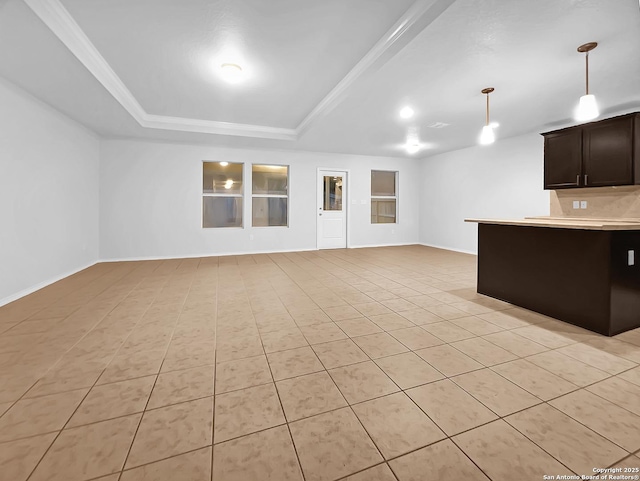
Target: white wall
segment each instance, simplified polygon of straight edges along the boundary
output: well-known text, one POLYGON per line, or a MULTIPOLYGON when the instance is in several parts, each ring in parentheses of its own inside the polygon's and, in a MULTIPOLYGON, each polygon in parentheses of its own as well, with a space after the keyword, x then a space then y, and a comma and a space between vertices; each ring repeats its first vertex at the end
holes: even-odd
POLYGON ((499 141, 492 146, 464 149, 421 160, 304 152, 249 150, 131 140, 100 140, 96 135, 0 78, 0 266, 0 305, 100 260, 177 257, 316 249, 316 185, 318 167, 350 170, 349 245, 353 247, 420 243, 469 252, 477 251, 477 225, 462 222, 467 217, 515 218, 533 215, 549 215, 549 194, 542 189, 543 140, 537 133, 499 141), (255 228, 250 227, 250 182, 245 182, 245 229, 201 229, 201 166, 202 160, 244 162, 247 173, 251 163, 290 165, 289 227, 255 228), (370 225, 370 170, 399 170, 399 224, 370 225))
POLYGON ((318 167, 350 170, 350 200, 357 202, 349 204, 349 225, 350 247, 418 243, 418 186, 416 180, 420 164, 415 160, 321 153, 231 149, 199 145, 171 144, 129 140, 103 140, 101 144, 100 183, 100 256, 102 260, 198 256, 316 249, 316 179, 318 167), (202 229, 201 224, 202 160, 238 162, 245 162, 245 187, 244 228, 202 229), (250 204, 250 187, 246 175, 251 163, 280 164, 290 165, 289 227, 251 227, 250 204), (371 169, 399 170, 399 223, 395 225, 370 225, 370 173, 371 169))
POLYGON ((477 253, 477 225, 463 222, 465 218, 521 218, 526 216, 549 215, 549 192, 543 190, 543 138, 537 134, 529 134, 498 141, 490 146, 478 146, 442 154, 423 160, 421 172, 420 242, 424 244, 472 253, 477 253))
POLYGON ((304 152, 249 150, 131 140, 101 140, 89 131, 0 78, 0 226, 0 305, 100 260, 177 257, 316 249, 316 213, 317 168, 349 169, 349 246, 353 247, 420 243, 469 252, 477 251, 477 225, 462 222, 467 217, 517 218, 532 215, 549 215, 549 194, 542 189, 543 138, 534 134, 498 141, 493 146, 468 148, 421 160, 304 152), (201 164, 203 160, 245 162, 245 181, 252 163, 281 164, 290 165, 289 227, 251 228, 250 182, 245 182, 245 229, 201 229, 201 164), (370 225, 370 170, 399 170, 399 224, 370 225))
POLYGON ((98 251, 98 204, 99 140, 96 135, 36 99, 0 77, 0 306, 31 291, 96 262, 98 251))

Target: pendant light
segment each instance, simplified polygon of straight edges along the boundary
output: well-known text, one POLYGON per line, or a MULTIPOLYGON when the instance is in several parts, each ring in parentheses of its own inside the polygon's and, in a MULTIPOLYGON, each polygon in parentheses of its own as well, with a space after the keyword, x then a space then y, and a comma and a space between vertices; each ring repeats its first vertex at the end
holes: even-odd
POLYGON ((599 110, 596 101, 595 96, 589 93, 589 52, 597 47, 597 42, 589 42, 578 47, 577 51, 581 53, 585 53, 586 71, 586 94, 581 97, 579 103, 575 116, 575 120, 580 121, 586 121, 596 119, 599 115, 599 110))
POLYGON ((489 98, 489 94, 493 92, 495 88, 489 87, 491 88, 485 88, 480 92, 486 95, 486 123, 482 130, 480 138, 480 144, 485 145, 492 144, 495 140, 495 136, 493 128, 490 124, 490 115, 489 98))

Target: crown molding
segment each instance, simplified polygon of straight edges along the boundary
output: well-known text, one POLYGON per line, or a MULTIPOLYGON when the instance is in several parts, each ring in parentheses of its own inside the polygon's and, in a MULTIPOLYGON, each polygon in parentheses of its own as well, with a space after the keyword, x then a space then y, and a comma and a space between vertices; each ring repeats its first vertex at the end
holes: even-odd
POLYGON ((292 129, 214 121, 155 115, 147 113, 137 100, 93 44, 59 0, 23 0, 30 8, 104 87, 141 126, 146 128, 239 136, 253 137, 284 140, 297 140, 297 130, 292 129))
POLYGON ((88 70, 130 114, 139 123, 145 114, 144 110, 135 98, 88 38, 70 14, 58 0, 23 0, 31 9, 88 70))
POLYGON ((158 115, 147 113, 59 0, 23 0, 28 6, 135 120, 144 128, 224 135, 295 141, 315 122, 324 117, 342 102, 357 81, 371 75, 389 60, 448 8, 456 0, 417 0, 394 25, 335 87, 320 101, 295 129, 158 115))
POLYGON ((302 135, 316 121, 330 113, 345 97, 356 82, 371 75, 377 71, 446 10, 456 0, 417 0, 353 68, 316 106, 296 128, 297 134, 302 135))
POLYGON ((293 129, 257 125, 233 123, 219 121, 155 115, 145 113, 143 117, 139 122, 141 126, 147 128, 200 133, 204 133, 259 138, 294 141, 297 140, 297 131, 293 129))

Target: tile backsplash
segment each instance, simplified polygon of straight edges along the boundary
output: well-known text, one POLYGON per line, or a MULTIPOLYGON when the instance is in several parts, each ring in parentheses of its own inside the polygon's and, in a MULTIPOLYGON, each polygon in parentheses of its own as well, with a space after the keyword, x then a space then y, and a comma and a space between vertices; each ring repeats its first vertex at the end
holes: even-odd
POLYGON ((579 217, 602 218, 621 218, 640 219, 640 186, 621 186, 617 187, 583 188, 551 191, 550 199, 550 216, 555 217, 579 217), (573 201, 587 201, 587 209, 573 209, 573 201))

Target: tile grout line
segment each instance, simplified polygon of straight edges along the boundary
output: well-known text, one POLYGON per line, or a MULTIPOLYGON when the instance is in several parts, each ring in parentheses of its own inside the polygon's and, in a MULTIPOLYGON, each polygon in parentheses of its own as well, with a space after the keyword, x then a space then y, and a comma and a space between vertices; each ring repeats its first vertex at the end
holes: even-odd
POLYGON ((216 264, 215 273, 215 293, 214 332, 214 358, 213 375, 214 373, 213 386, 212 425, 211 432, 211 448, 210 471, 210 479, 213 481, 215 456, 214 447, 215 440, 216 402, 217 396, 216 385, 218 377, 217 366, 217 349, 218 327, 218 317, 220 282, 220 269, 219 264, 216 264))
MULTIPOLYGON (((184 297, 180 311, 180 313, 176 318, 172 332, 164 354, 163 359, 158 369, 158 372, 155 379, 146 402, 145 407, 136 427, 134 434, 132 438, 121 468, 118 480, 120 480, 124 473, 126 466, 128 460, 146 412, 162 369, 164 362, 180 318, 184 309, 184 307, 193 283, 193 278, 191 278, 187 292, 184 297)), ((178 270, 180 264, 179 264, 174 271, 174 275, 178 270)), ((167 283, 170 284, 170 278, 167 283)))
MULTIPOLYGON (((53 371, 60 363, 64 356, 70 352, 75 347, 93 331, 114 309, 136 289, 136 287, 144 281, 144 278, 143 278, 133 286, 131 288, 128 292, 121 297, 119 301, 94 324, 92 328, 88 331, 60 356, 56 362, 52 364, 48 370, 26 391, 23 394, 15 403, 24 399, 33 399, 25 397, 37 383, 45 377, 48 373, 53 371)), ((119 278, 114 281, 116 285, 134 273, 136 269, 132 269, 129 273, 120 278, 119 278)), ((113 285, 103 290, 104 293, 114 286, 113 285)), ((49 394, 38 396, 34 396, 33 398, 43 397, 49 394)), ((115 355, 110 358, 111 361, 115 355)))
MULTIPOLYGON (((81 401, 76 407, 71 415, 67 420, 61 429, 60 429, 55 437, 49 445, 27 477, 27 481, 31 478, 39 466, 53 446, 59 437, 60 437, 68 423, 75 414, 81 405, 87 397, 93 388, 96 384, 100 377, 98 376, 91 387, 87 391, 87 392, 81 401)), ((115 281, 116 282, 121 281, 128 276, 126 274, 125 276, 115 281)), ((133 270, 128 273, 132 274, 133 270)), ((106 315, 102 318, 106 317, 106 315)))
MULTIPOLYGON (((15 401, 13 403, 0 417, 4 416, 11 408, 21 400, 25 400, 38 399, 49 396, 62 394, 70 392, 77 391, 82 389, 89 388, 89 392, 87 394, 94 388, 99 380, 101 375, 106 370, 106 367, 105 367, 92 386, 78 387, 57 392, 45 394, 40 395, 27 398, 23 397, 39 382, 37 381, 32 385, 30 389, 25 392, 22 397, 15 401)), ((123 380, 114 381, 100 385, 107 385, 130 380, 137 379, 145 377, 149 377, 150 375, 140 376, 123 380)), ((25 439, 43 434, 51 433, 56 431, 50 431, 47 433, 40 433, 35 435, 29 436, 22 438, 17 439, 25 439)), ((123 416, 118 416, 108 419, 115 419, 123 416)), ((90 424, 95 424, 95 422, 83 424, 85 425, 90 424)), ((78 406, 79 407, 84 401, 85 397, 78 406)), ((69 418, 63 429, 67 426, 66 425, 71 418, 69 418)), ((115 357, 115 353, 111 358, 111 361, 115 357)), ((71 416, 72 418, 75 413, 75 409, 71 416)), ((14 441, 13 440, 9 441, 5 441, 1 443, 14 441)), ((151 301, 150 306, 152 305, 154 301, 151 301)), ((145 315, 141 314, 140 319, 145 315)), ((132 289, 132 293, 137 286, 132 289)), ((126 338, 123 342, 123 345, 126 341, 126 338)), ((75 426, 73 427, 78 427, 83 425, 75 426)), ((138 285, 143 282, 142 280, 138 285)), ((106 318, 108 314, 104 316, 106 318)), ((149 308, 144 311, 146 312, 149 308)), ((124 299, 122 300, 126 299, 126 295, 124 299)), ((157 295, 153 298, 157 297, 157 295)))
MULTIPOLYGON (((493 370, 492 367, 494 367, 497 365, 505 364, 511 362, 513 362, 520 359, 526 359, 523 357, 515 357, 517 358, 511 360, 502 362, 497 364, 490 365, 490 366, 485 365, 477 370, 488 369, 504 378, 507 382, 509 382, 513 384, 517 387, 521 389, 524 389, 525 392, 529 392, 532 395, 537 398, 536 394, 531 393, 525 389, 518 385, 514 383, 510 379, 506 378, 503 376, 498 372, 493 370)), ((523 409, 524 410, 528 409, 531 407, 533 407, 548 402, 538 398, 541 402, 527 408, 523 409)), ((543 346, 543 347, 547 347, 548 351, 554 351, 566 346, 560 346, 556 348, 548 348, 547 346, 543 346)), ((469 339, 483 338, 483 336, 470 332, 474 336, 469 339)), ((572 340, 575 341, 566 345, 569 345, 578 344, 586 341, 580 341, 572 340)), ((505 329, 500 326, 496 326, 502 330, 496 332, 502 332, 511 330, 513 329, 505 329)), ((569 392, 574 392, 583 388, 584 387, 578 386, 576 386, 576 389, 569 392)), ((471 393, 467 393, 470 395, 479 402, 483 405, 485 404, 481 402, 481 401, 477 399, 471 393)), ((596 382, 599 382, 608 379, 615 376, 616 375, 612 375, 609 377, 596 382)), ((458 351, 465 355, 468 355, 456 348, 458 347, 456 346, 451 346, 457 349, 458 351)), ((445 344, 450 345, 458 341, 452 341, 454 342, 445 343, 445 344)), ((560 397, 570 393, 565 393, 561 395, 556 397, 560 397)), ((375 362, 374 358, 373 360, 367 353, 367 355, 370 359, 371 360, 375 362)), ((450 377, 446 376, 447 379, 449 379, 457 376, 452 376, 450 377)), ((521 411, 517 411, 513 413, 508 414, 511 415, 516 414, 516 413, 521 411)), ((505 417, 499 416, 499 419, 503 419, 505 417)), ((354 339, 350 336, 348 336, 348 339, 354 339)), ((557 375, 555 374, 549 371, 551 375, 557 375)), ((313 346, 318 344, 313 344, 311 346, 313 350, 313 346)), ((360 363, 352 363, 354 364, 349 364, 351 365, 358 364, 360 363)), ((400 313, 396 312, 395 314, 401 315, 400 313)), ((596 433, 597 435, 601 436, 603 436, 598 433, 596 433)), ((590 429, 586 426, 588 430, 594 431, 590 429)), ((336 321, 332 319, 332 320, 335 324, 336 321)), ((329 341, 326 343, 331 342, 336 342, 334 341, 329 341)), ((388 330, 383 332, 388 333, 388 330)), ((327 344, 325 343, 317 343, 320 344, 327 344)), ((532 340, 525 338, 524 338, 530 341, 532 340)), ((512 328, 514 329, 518 329, 517 326, 516 328, 512 328)), ((555 398, 553 398, 548 401, 555 399, 555 398)), ((414 353, 416 352, 414 351, 410 351, 414 353)), ((628 369, 634 369, 635 367, 628 369)), ((383 356, 386 357, 391 357, 389 356, 383 356)), ((369 362, 367 361, 361 361, 364 362, 369 362)), ((329 371, 327 370, 325 366, 325 370, 329 371)), ((536 325, 534 324, 529 324, 532 325, 536 325)), ((487 321, 485 322, 489 322, 491 321, 487 321)), ((293 377, 297 377, 299 376, 295 376, 293 377)), ((451 321, 446 321, 449 322, 451 321)), ((526 327, 528 326, 523 326, 526 327)), ((534 342, 536 341, 531 341, 534 342)))
POLYGON ((396 481, 399 481, 399 479, 386 460, 375 464, 342 477, 336 479, 335 481, 346 481, 349 477, 357 475, 363 473, 368 470, 376 468, 379 466, 387 466, 387 467, 396 481))
MULTIPOLYGON (((294 452, 298 464, 298 468, 303 481, 306 479, 305 474, 302 468, 302 464, 299 455, 298 450, 295 444, 291 430, 277 386, 270 363, 269 363, 267 355, 262 341, 262 337, 259 332, 260 341, 263 353, 268 366, 276 394, 284 420, 294 452)), ((244 290, 246 293, 246 283, 243 279, 244 290)), ((252 316, 255 324, 255 316, 252 310, 252 316)), ((274 426, 268 429, 276 428, 278 426, 274 426)))
MULTIPOLYGON (((347 406, 352 414, 357 420, 359 424, 367 435, 368 438, 373 444, 380 455, 383 462, 380 464, 384 464, 388 466, 388 460, 387 460, 377 444, 362 422, 353 409, 353 405, 357 405, 358 403, 353 404, 347 401, 347 406)), ((401 392, 404 394, 404 392, 401 387, 396 384, 394 380, 390 378, 386 372, 379 367, 373 358, 365 351, 364 352, 356 342, 355 345, 370 359, 367 361, 363 361, 360 363, 373 362, 376 367, 391 381, 399 390, 393 393, 387 394, 380 397, 384 397, 401 392)), ((324 364, 321 359, 318 358, 321 363, 325 369, 325 371, 329 376, 333 384, 338 390, 342 395, 344 399, 344 395, 335 382, 335 381, 324 364)), ((333 410, 327 411, 322 413, 318 413, 314 415, 326 414, 328 412, 336 411, 340 409, 344 409, 344 406, 333 410)), ((323 308, 320 308, 328 317, 332 319, 333 323, 337 325, 335 320, 330 317, 323 308)), ((338 326, 339 329, 346 335, 348 339, 353 341, 351 336, 349 336, 338 326)), ((296 422, 313 417, 313 416, 309 416, 305 418, 297 419, 296 418, 296 422)), ((398 479, 395 473, 391 468, 390 470, 395 478, 398 479)), ((370 466, 358 472, 361 472, 372 467, 370 466)), ((345 478, 357 473, 348 474, 345 478)), ((313 345, 310 345, 315 354, 315 349, 313 349, 313 345)), ((347 366, 341 366, 336 368, 337 369, 347 366)), ((349 364, 352 365, 361 364, 359 363, 349 364)), ((413 402, 413 401, 408 395, 407 397, 413 402)), ((287 419, 287 424, 289 427, 289 422, 287 419)), ((320 344, 326 344, 324 343, 317 343, 320 344)), ((295 446, 294 442, 294 449, 296 449, 295 446)), ((309 342, 308 338, 306 342, 309 342)), ((327 341, 330 342, 335 342, 333 341, 327 341)), ((339 479, 344 479, 343 477, 339 479)), ((363 402, 370 401, 368 400, 363 402)), ((383 330, 383 332, 387 332, 383 330)), ((438 425, 434 423, 434 425, 438 425)), ((294 320, 295 323, 295 317, 294 320)), ((317 352, 316 355, 317 358, 317 352)), ((279 391, 278 394, 279 397, 279 391)), ((284 407, 283 410, 284 413, 284 407)), ((296 452, 297 455, 297 449, 296 452)), ((297 376, 300 377, 302 376, 297 376)), ((345 400, 346 402, 346 397, 345 400)), ((442 433, 445 434, 447 433, 442 433)))
MULTIPOLYGON (((630 361, 634 364, 634 366, 625 370, 615 374, 611 374, 610 372, 607 372, 608 376, 607 377, 600 380, 594 382, 588 385, 582 386, 577 386, 576 389, 567 393, 562 394, 556 397, 546 400, 542 400, 543 405, 544 404, 548 404, 552 401, 560 397, 568 395, 570 393, 578 391, 582 389, 585 389, 590 386, 598 383, 603 382, 612 378, 616 378, 621 374, 628 371, 635 369, 639 366, 634 361, 630 361)), ((516 354, 516 359, 496 364, 494 364, 490 366, 485 366, 478 369, 487 369, 497 374, 501 377, 505 379, 507 381, 517 386, 527 392, 529 392, 528 390, 522 387, 516 383, 507 378, 499 372, 494 370, 495 367, 506 363, 513 362, 517 360, 521 360, 521 359, 525 360, 529 357, 531 357, 536 355, 538 354, 533 354, 525 357, 521 357, 516 354)), ((294 276, 293 278, 289 272, 287 272, 283 271, 288 278, 294 281, 293 283, 299 288, 300 292, 313 302, 319 309, 326 313, 322 307, 318 306, 315 302, 313 298, 309 297, 306 290, 305 289, 306 284, 301 284, 298 282, 294 280, 294 276)), ((561 346, 554 348, 547 348, 546 346, 542 346, 548 350, 543 352, 552 352, 557 351, 561 354, 566 355, 559 350, 567 346, 585 343, 589 341, 587 340, 580 341, 573 339, 571 340, 574 342, 571 342, 565 346, 561 346)), ((264 344, 262 342, 262 333, 258 327, 258 335, 261 341, 262 349, 264 355, 266 356, 266 352, 264 348, 264 344)), ((495 326, 500 327, 501 330, 496 332, 507 332, 514 331, 519 328, 520 327, 518 327, 507 329, 502 328, 502 326, 495 326)), ((508 415, 501 417, 497 418, 499 419, 503 419, 506 417, 531 408, 531 406, 520 411, 517 411, 508 415)), ((477 339, 479 338, 484 339, 484 336, 475 334, 476 333, 471 333, 475 335, 470 339, 477 339)), ((537 363, 536 366, 552 374, 553 375, 558 376, 555 373, 541 366, 537 366, 537 363)), ((276 391, 278 395, 280 402, 281 408, 283 411, 283 415, 284 413, 284 409, 276 386, 276 391)), ((214 370, 217 366, 217 358, 214 353, 214 370)), ((238 267, 239 271, 245 265, 239 263, 234 265, 238 267)), ((374 359, 365 352, 365 353, 369 359, 375 363, 376 359, 378 359, 379 358, 374 359)), ((275 386, 275 381, 273 378, 273 372, 271 371, 271 367, 269 363, 268 364, 271 372, 272 382, 273 380, 275 386)), ((563 413, 573 420, 577 422, 582 425, 583 424, 574 419, 569 415, 565 413, 563 413)), ((547 452, 539 446, 534 442, 532 440, 528 440, 531 442, 535 445, 537 446, 545 452, 547 452)), ((443 319, 442 322, 450 322, 455 321, 455 319, 449 320, 447 320, 443 319)), ((531 342, 536 342, 532 340, 523 336, 519 336, 531 342)), ((324 372, 328 372, 328 371, 322 362, 323 361, 320 361, 324 368, 324 372)), ((214 390, 214 414, 215 412, 215 396, 216 392, 214 390)), ((347 305, 353 307, 353 303, 352 305, 350 300, 349 302, 348 300, 347 305)), ((626 409, 616 403, 613 403, 617 406, 621 408, 626 410, 626 409)), ((492 344, 497 345, 498 347, 502 347, 486 339, 484 340, 486 340, 492 344)), ((402 316, 401 312, 396 312, 394 311, 395 314, 402 316)), ((502 310, 498 309, 494 309, 494 312, 499 312, 502 310)), ((353 340, 352 336, 347 336, 347 339, 353 340)), ((373 298, 372 302, 375 302, 380 303, 380 302, 373 298)), ((449 377, 445 376, 446 379, 451 379, 456 376, 449 377)), ((174 333, 176 328, 176 326, 179 321, 177 321, 175 326, 174 324, 174 333)), ((383 333, 384 332, 391 335, 389 331, 384 330, 383 333)), ((627 343, 631 346, 636 346, 632 343, 627 343)), ((588 426, 584 426, 591 431, 593 431, 588 426)), ((405 299, 405 297, 401 296, 398 297, 401 299, 405 299)), ((393 278, 392 282, 397 282, 397 280, 393 278)), ((336 321, 332 319, 332 322, 336 325, 336 321)), ((245 293, 247 292, 246 287, 246 283, 244 291, 245 293)), ((453 344, 445 342, 444 344, 446 345, 453 344)), ((286 417, 284 422, 288 425, 289 424, 286 420, 286 417)), ((606 439, 606 437, 599 434, 599 433, 595 433, 603 437, 606 439)), ((148 404, 151 394, 147 400, 147 404, 148 404)), ((213 447, 213 434, 212 436, 212 449, 213 447)), ((599 397, 603 397, 594 393, 593 394, 599 397)), ((84 397, 83 400, 78 406, 80 406, 84 401, 84 397)), ((575 359, 578 362, 582 362, 581 360, 575 359)), ((450 292, 445 290, 444 290, 440 292, 450 292)), ((530 324, 530 326, 534 326, 537 324, 530 324)), ((409 351, 415 353, 414 349, 409 351)), ((430 365, 427 361, 421 358, 422 360, 426 362, 430 365)), ((538 406, 541 404, 539 403, 535 405, 533 406, 538 406)), ((383 461, 385 462, 379 464, 383 464, 387 463, 387 461, 383 461)), ((477 316, 471 314, 470 316, 477 317, 477 316)), ((550 331, 555 334, 556 334, 556 331, 550 331)), ((354 406, 350 404, 347 406, 351 407, 354 406)), ((143 412, 147 411, 146 406, 143 412)), ((626 457, 630 457, 634 454, 633 453, 630 455, 626 457)), ((515 332, 513 332, 517 335, 519 335, 519 333, 515 332)), ((308 347, 311 347, 313 351, 313 345, 312 345, 308 347)), ((160 374, 156 374, 156 382, 157 380, 157 376, 160 374)), ((182 369, 180 370, 173 371, 171 372, 181 371, 182 369)), ((572 355, 567 357, 569 357, 573 359, 572 355)), ((405 392, 405 390, 401 390, 400 392, 405 392)), ((526 435, 522 434, 528 439, 529 439, 526 435)), ((502 309, 505 310, 509 310, 509 308, 505 308, 507 309, 502 309)), ((421 325, 417 325, 418 327, 422 327, 421 325)), ((299 376, 294 376, 293 378, 297 377, 301 377, 299 376)), ((90 388, 88 392, 91 392, 91 388, 90 388)), ((530 393, 536 397, 538 397, 534 395, 536 394, 530 393)), ((527 326, 519 326, 522 327, 529 327, 527 326)), ((611 354, 617 357, 619 357, 614 354, 611 354)), ((430 383, 424 383, 426 384, 421 384, 423 385, 428 384, 430 383)), ((291 433, 289 429, 290 436, 291 438, 291 433)), ((254 325, 255 323, 255 316, 254 318, 254 325)), ((557 333, 561 336, 563 334, 557 333)), ((457 349, 457 348, 458 347, 454 346, 453 347, 457 349)), ((553 407, 557 410, 559 409, 552 406, 553 407)), ((66 425, 62 428, 65 429, 66 425)), ((551 458, 555 459, 552 455, 551 458)), ((411 286, 407 288, 411 289, 411 286)), ((418 308, 422 308, 419 305, 418 308)), ((626 359, 620 357, 620 359, 626 359)), ((295 442, 294 444, 294 450, 295 448, 295 442)), ((640 453, 640 450, 636 452, 640 453)), ((361 361, 364 362, 369 362, 367 361, 361 361)), ((353 405, 358 404, 357 402, 353 405)), ((477 428, 475 427, 470 430, 477 428)), ((455 435, 462 434, 460 433, 459 433, 455 435)), ((166 356, 166 351, 165 353, 165 358, 166 356)), ((350 281, 345 281, 348 282, 352 282, 350 281)), ((359 336, 354 336, 354 337, 358 337, 359 336)), ((458 351, 463 352, 459 350, 458 348, 458 351)), ((286 309, 286 306, 284 303, 285 307, 286 309)), ((288 310, 287 308, 287 312, 289 312, 288 310)), ((487 321, 485 322, 489 322, 491 321, 487 321)), ((299 330, 300 326, 298 326, 299 330)), ((331 342, 333 341, 329 341, 327 342, 331 342)), ((384 357, 388 357, 390 356, 386 356, 384 357)), ((334 380, 334 384, 335 386, 335 382, 334 380)), ((214 384, 214 388, 215 390, 215 386, 214 384)), ((477 400, 475 397, 473 398, 477 400)), ((189 401, 185 401, 183 402, 187 402, 189 401)), ((495 421, 491 421, 489 422, 493 422, 495 421)), ((134 438, 135 440, 135 436, 134 434, 134 438)), ((242 437, 244 436, 240 436, 238 437, 242 437)), ((421 449, 423 448, 419 448, 417 449, 421 449)), ((340 328, 339 324, 338 327, 340 328)), ((460 327, 463 329, 465 328, 460 327)), ((484 405, 483 403, 480 404, 484 405)), ((72 416, 70 417, 73 417, 73 413, 72 416)), ((278 265, 277 262, 276 265, 278 265)), ((455 324, 455 322, 452 323, 455 324)), ((511 424, 508 425, 511 426, 511 424)), ((429 294, 424 294, 427 295, 429 294)), ((447 303, 442 303, 445 304, 447 303)), ((404 312, 406 311, 401 311, 404 312)), ((284 349, 287 350, 289 349, 284 349)), ((252 357, 254 356, 249 356, 252 357)), ((164 359, 163 362, 164 364, 164 359)), ((303 376, 305 375, 300 375, 303 376)), ((434 382, 436 381, 431 381, 434 382)), ((155 387, 155 382, 154 385, 155 387)), ((86 394, 85 397, 86 399, 86 394)), ((368 401, 363 401, 366 402, 368 401)), ((178 404, 180 403, 175 403, 178 404)), ((353 408, 352 411, 353 413, 353 408)), ((489 423, 484 423, 487 424, 489 423)), ((446 437, 449 438, 451 437, 446 437)), ((237 439, 239 438, 234 438, 237 439)), ((54 441, 55 443, 55 438, 54 441)), ((374 444, 375 446, 375 441, 374 444)), ((202 448, 197 448, 200 449, 202 448)), ((404 455, 407 453, 403 454, 404 455)))
MULTIPOLYGON (((625 451, 628 451, 610 439, 587 426, 578 420, 573 418, 570 414, 565 413, 549 403, 551 401, 586 388, 591 385, 598 383, 616 376, 617 375, 612 375, 609 377, 595 382, 584 387, 576 386, 577 388, 571 391, 554 397, 547 400, 544 400, 500 374, 499 372, 493 371, 490 367, 484 369, 490 369, 498 375, 502 377, 507 381, 522 389, 538 399, 540 402, 522 409, 515 411, 504 416, 501 416, 484 403, 465 388, 450 378, 458 387, 462 389, 468 394, 479 402, 488 409, 498 416, 499 420, 503 420, 508 423, 511 427, 515 429, 537 446, 548 454, 562 464, 562 462, 525 434, 521 432, 518 428, 509 423, 506 418, 527 410, 545 404, 555 409, 595 434, 619 447, 625 451)), ((457 377, 468 373, 464 373, 452 377, 457 377)), ((490 422, 494 422, 497 420, 494 420, 484 424, 489 424, 490 422)), ((459 433, 455 435, 462 434, 463 433, 459 433)))
MULTIPOLYGON (((40 320, 41 319, 33 319, 33 317, 37 315, 43 311, 52 306, 46 306, 20 321, 9 329, 13 329, 24 322, 40 320)), ((108 270, 97 277, 91 280, 90 283, 83 287, 87 287, 93 283, 99 281, 103 277, 107 276, 107 275, 116 268, 115 265, 112 269, 108 270)), ((63 294, 61 297, 57 298, 53 305, 57 304, 60 301, 71 295, 77 293, 73 290, 70 290, 67 294, 63 294)), ((65 320, 82 307, 82 306, 72 311, 66 316, 62 317, 61 320, 65 320)), ((108 288, 106 288, 97 293, 92 299, 98 296, 108 288)), ((5 331, 1 334, 5 334, 9 331, 5 331)))
MULTIPOLYGON (((555 397, 546 401, 539 398, 537 399, 541 402, 535 404, 513 412, 503 416, 500 415, 487 406, 478 399, 470 392, 462 386, 457 383, 455 383, 458 387, 462 389, 488 409, 498 416, 498 419, 496 419, 457 434, 455 436, 472 430, 484 425, 489 424, 496 421, 501 420, 505 422, 510 426, 517 431, 540 449, 546 453, 552 458, 565 466, 571 473, 574 470, 569 469, 563 462, 558 459, 541 446, 535 441, 527 436, 526 433, 521 432, 517 427, 512 425, 506 418, 528 410, 532 408, 540 406, 546 404, 564 414, 573 420, 586 428, 597 435, 618 446, 617 444, 583 424, 569 415, 549 404, 549 400, 550 401, 557 399, 571 393, 576 392, 583 388, 579 387, 575 390, 555 397)), ((533 393, 531 393, 525 389, 525 391, 537 398, 533 393)), ((505 378, 506 380, 515 384, 511 381, 505 378)), ((626 451, 623 447, 619 447, 625 451, 626 451)), ((501 374, 496 372, 499 376, 501 374)))

